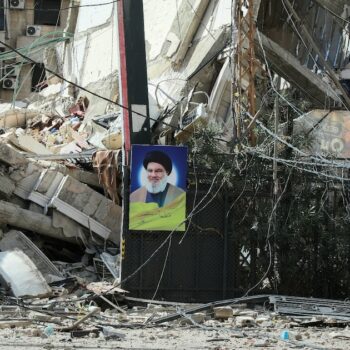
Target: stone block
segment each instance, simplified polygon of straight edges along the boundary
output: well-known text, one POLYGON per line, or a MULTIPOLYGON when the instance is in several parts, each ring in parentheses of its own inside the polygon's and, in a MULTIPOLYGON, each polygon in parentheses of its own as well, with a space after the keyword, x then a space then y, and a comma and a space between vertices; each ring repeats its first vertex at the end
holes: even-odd
POLYGON ((249 316, 238 316, 235 321, 237 327, 250 327, 255 326, 255 319, 253 317, 249 316))
POLYGON ((215 319, 226 320, 233 317, 233 310, 231 307, 227 306, 223 307, 217 307, 213 309, 214 313, 214 317, 215 319))

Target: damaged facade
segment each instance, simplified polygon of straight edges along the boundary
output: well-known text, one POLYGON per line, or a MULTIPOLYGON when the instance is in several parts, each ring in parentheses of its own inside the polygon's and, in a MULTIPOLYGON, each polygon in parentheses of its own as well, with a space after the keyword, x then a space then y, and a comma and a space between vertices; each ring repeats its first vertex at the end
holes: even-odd
MULTIPOLYGON (((301 317, 317 315, 324 318, 306 321, 341 327, 349 323, 348 309, 341 302, 272 296, 277 293, 319 297, 346 298, 350 284, 348 227, 350 202, 348 179, 350 140, 350 99, 342 73, 349 60, 349 6, 345 0, 276 1, 210 0, 143 0, 148 87, 147 115, 130 113, 133 117, 150 118, 151 143, 157 145, 187 145, 189 149, 189 176, 187 180, 187 227, 183 236, 161 232, 129 232, 127 220, 130 158, 125 149, 125 111, 131 111, 122 104, 124 94, 121 70, 120 18, 117 1, 102 3, 98 0, 50 1, 4 1, 0 14, 2 76, 0 114, 0 274, 4 296, 24 300, 37 311, 50 310, 60 314, 68 303, 76 315, 81 304, 84 316, 73 320, 54 319, 54 313, 45 320, 58 332, 71 332, 71 337, 96 336, 122 341, 124 337, 115 327, 141 327, 180 320, 176 327, 188 324, 203 327, 235 326, 239 328, 263 326, 269 329, 277 322, 279 333, 286 327, 304 327, 301 317), (245 297, 193 308, 165 301, 154 307, 154 299, 198 303, 241 296, 245 297), (275 314, 241 309, 262 303, 269 303, 275 314), (288 315, 294 319, 279 319, 277 314, 288 315), (248 297, 259 292, 270 296, 248 297), (141 304, 141 310, 130 308, 141 304)), ((270 338, 241 346, 268 346, 276 342, 270 338)), ((27 325, 40 316, 34 314, 17 324, 9 322, 8 326, 27 325)), ((40 333, 50 337, 50 328, 40 326, 40 333)), ((340 336, 349 337, 345 330, 340 336)))
MULTIPOLYGON (((60 251, 64 261, 78 263, 69 267, 69 271, 82 270, 90 264, 92 271, 86 273, 95 281, 99 273, 112 279, 119 278, 119 248, 122 219, 118 188, 119 183, 118 156, 120 130, 117 123, 118 115, 113 103, 108 103, 90 94, 81 94, 74 84, 84 87, 93 93, 101 93, 112 101, 117 98, 118 74, 116 19, 113 3, 99 8, 92 1, 80 2, 80 7, 75 1, 25 1, 11 2, 3 8, 4 30, 2 59, 4 63, 16 68, 16 73, 2 79, 10 78, 17 82, 13 89, 2 88, 1 120, 2 178, 1 197, 2 201, 1 220, 4 235, 2 251, 17 249, 26 254, 22 257, 19 253, 8 257, 4 257, 5 261, 14 259, 33 270, 27 261, 26 253, 32 259, 33 249, 41 254, 40 248, 27 249, 20 243, 26 240, 49 246, 42 250, 59 259, 60 251), (42 67, 43 75, 40 79, 40 86, 31 86, 34 79, 32 60, 42 67), (11 226, 24 232, 11 230, 11 226), (111 46, 105 46, 106 41, 111 42, 111 46), (86 263, 79 263, 83 256, 86 263), (27 233, 36 235, 27 238, 27 233), (98 70, 95 61, 101 65, 98 70), (31 26, 37 31, 33 34, 31 26)), ((47 283, 63 279, 63 274, 43 254, 46 264, 51 264, 50 277, 39 268, 47 283)), ((44 265, 35 255, 33 261, 38 266, 44 265)), ((11 278, 16 278, 16 271, 7 281, 9 285, 13 284, 11 278)), ((50 293, 36 293, 32 295, 50 295, 50 293)))

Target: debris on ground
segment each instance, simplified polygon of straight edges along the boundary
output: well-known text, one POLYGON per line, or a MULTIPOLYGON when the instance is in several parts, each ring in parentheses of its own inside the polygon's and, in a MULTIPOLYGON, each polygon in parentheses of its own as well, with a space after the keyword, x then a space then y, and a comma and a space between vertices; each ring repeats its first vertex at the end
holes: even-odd
MULTIPOLYGON (((54 347, 61 342, 69 342, 74 347, 100 347, 143 348, 154 347, 167 349, 174 348, 191 348, 195 337, 197 348, 211 348, 215 344, 215 349, 237 348, 242 349, 263 348, 286 349, 298 348, 311 349, 348 349, 350 338, 349 332, 350 316, 340 318, 336 311, 333 317, 316 315, 305 316, 303 312, 287 314, 277 312, 274 303, 268 301, 278 297, 269 295, 234 299, 201 305, 165 302, 127 297, 127 291, 114 287, 112 283, 104 282, 96 282, 87 284, 78 278, 65 278, 50 284, 53 294, 26 298, 10 296, 8 290, 2 290, 0 333, 1 343, 12 344, 20 336, 23 342, 29 342, 38 347, 50 344, 54 347), (58 287, 66 292, 54 296, 54 290, 58 287), (161 324, 156 320, 168 318, 161 324), (217 308, 214 304, 227 304, 217 308), (315 320, 324 321, 319 325, 315 320), (197 309, 202 312, 193 312, 197 309)), ((336 302, 328 299, 328 304, 332 305, 336 302)), ((322 300, 311 300, 315 305, 322 300)), ((325 306, 327 301, 323 299, 322 302, 325 306)), ((310 298, 305 298, 306 303, 310 298)))

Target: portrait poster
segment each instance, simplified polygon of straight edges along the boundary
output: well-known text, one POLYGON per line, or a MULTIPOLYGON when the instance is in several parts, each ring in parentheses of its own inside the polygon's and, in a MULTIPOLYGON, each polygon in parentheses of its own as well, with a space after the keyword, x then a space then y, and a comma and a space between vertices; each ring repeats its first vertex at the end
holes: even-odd
POLYGON ((133 145, 131 157, 131 181, 129 203, 129 230, 156 231, 185 231, 186 207, 187 160, 187 147, 173 146, 163 146, 133 145))

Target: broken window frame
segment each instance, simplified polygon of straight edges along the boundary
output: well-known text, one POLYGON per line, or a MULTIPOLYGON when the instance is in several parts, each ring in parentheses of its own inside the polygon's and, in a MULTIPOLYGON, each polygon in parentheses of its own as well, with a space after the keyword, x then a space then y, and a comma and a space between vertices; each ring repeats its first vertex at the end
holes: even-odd
POLYGON ((34 25, 39 25, 60 26, 60 16, 61 0, 35 0, 34 7, 35 8, 34 13, 34 25))
POLYGON ((6 18, 4 4, 4 0, 0 0, 0 31, 5 31, 6 29, 6 21, 5 16, 6 18))

